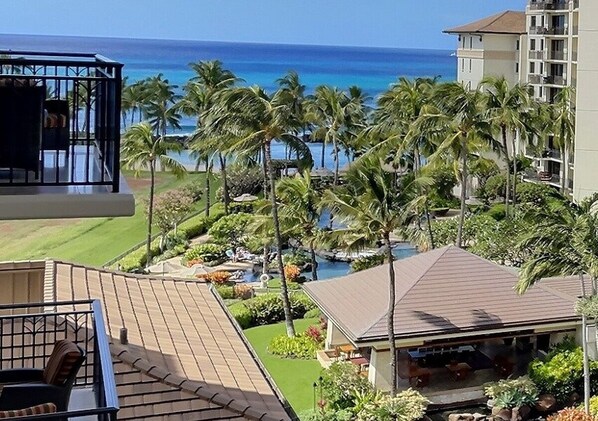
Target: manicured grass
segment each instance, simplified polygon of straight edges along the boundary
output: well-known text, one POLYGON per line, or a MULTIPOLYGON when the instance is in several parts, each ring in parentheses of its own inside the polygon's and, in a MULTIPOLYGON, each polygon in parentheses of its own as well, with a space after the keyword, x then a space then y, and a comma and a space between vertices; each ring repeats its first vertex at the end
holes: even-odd
MULTIPOLYGON (((319 378, 322 368, 316 360, 283 359, 272 355, 267 352, 267 346, 273 337, 287 333, 283 322, 276 324, 256 327, 245 330, 245 335, 256 351, 260 359, 283 394, 297 414, 313 409, 313 383, 319 378)), ((319 325, 319 318, 301 319, 295 321, 295 327, 298 333, 304 331, 311 325, 319 325)))
MULTIPOLYGON (((144 239, 146 235, 146 219, 144 208, 149 189, 149 177, 147 173, 141 173, 139 178, 135 178, 131 172, 123 172, 135 196, 136 206, 135 216, 129 217, 74 219, 7 221, 0 222, 0 236, 3 240, 0 250, 0 261, 53 258, 91 265, 101 265, 144 239)), ((181 180, 168 173, 157 173, 156 189, 158 193, 175 188, 193 181, 204 183, 205 173, 191 173, 181 180)), ((204 206, 205 202, 203 197, 195 206, 199 209, 204 206)), ((212 195, 219 185, 217 179, 213 184, 212 195)))

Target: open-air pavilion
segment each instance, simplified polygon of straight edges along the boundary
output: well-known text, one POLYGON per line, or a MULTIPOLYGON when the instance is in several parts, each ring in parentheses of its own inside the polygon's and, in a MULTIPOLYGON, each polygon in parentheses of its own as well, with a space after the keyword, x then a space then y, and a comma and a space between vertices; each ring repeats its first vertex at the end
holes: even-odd
MULTIPOLYGON (((514 290, 518 275, 514 270, 500 266, 454 246, 448 246, 394 262, 396 291, 394 339, 397 347, 399 388, 417 387, 431 398, 433 403, 444 404, 480 396, 483 383, 512 375, 524 374, 531 359, 546 352, 551 345, 559 342, 567 335, 577 335, 580 322, 574 311, 574 303, 580 290, 577 279, 568 278, 544 280, 523 295, 518 295, 514 290), (463 392, 460 397, 457 388, 463 392)), ((391 373, 387 326, 388 294, 388 264, 332 280, 305 284, 305 292, 316 302, 328 319, 326 349, 318 355, 324 367, 339 359, 347 359, 359 366, 362 373, 380 390, 390 390, 391 373)))

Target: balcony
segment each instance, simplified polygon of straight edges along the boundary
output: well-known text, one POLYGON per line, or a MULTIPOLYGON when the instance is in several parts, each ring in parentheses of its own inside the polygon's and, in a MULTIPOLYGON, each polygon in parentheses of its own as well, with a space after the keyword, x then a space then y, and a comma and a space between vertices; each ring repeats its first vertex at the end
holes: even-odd
POLYGON ((569 10, 569 5, 568 1, 558 0, 539 0, 537 1, 531 1, 528 6, 530 10, 569 10))
MULTIPOLYGON (((94 419, 100 421, 116 420, 119 407, 112 365, 112 360, 100 302, 96 300, 32 304, 0 305, 0 327, 1 369, 28 367, 26 368, 43 368, 54 347, 55 342, 62 339, 67 339, 74 342, 85 351, 86 359, 78 373, 71 394, 68 411, 55 414, 62 419, 94 419)), ((24 417, 23 420, 48 419, 48 414, 24 417)))
POLYGON ((538 182, 545 183, 557 186, 560 186, 560 175, 551 173, 546 171, 541 171, 537 172, 531 169, 526 170, 523 176, 524 181, 533 182, 538 182))
POLYGON ((534 60, 543 60, 544 58, 544 53, 543 51, 533 50, 534 51, 529 51, 529 59, 534 60))
POLYGON ((538 74, 529 74, 528 79, 529 83, 538 85, 543 83, 543 76, 538 74))
POLYGON ((134 214, 134 199, 125 182, 120 178, 120 110, 122 75, 122 65, 98 55, 0 51, 0 195, 3 205, 0 209, 0 219, 16 219, 70 217, 121 216, 134 214))
POLYGON ((547 76, 543 77, 543 83, 549 85, 566 86, 566 81, 564 77, 562 76, 556 76, 550 75, 552 76, 547 76))
POLYGON ((567 53, 563 51, 549 51, 547 57, 548 60, 562 61, 566 61, 568 57, 567 53))
POLYGON ((566 35, 568 31, 567 32, 567 28, 563 27, 550 27, 537 26, 533 27, 530 27, 529 32, 530 35, 566 35))
POLYGON ((561 157, 561 152, 557 149, 546 149, 541 153, 542 158, 547 159, 551 159, 559 161, 561 161, 562 155, 561 157))

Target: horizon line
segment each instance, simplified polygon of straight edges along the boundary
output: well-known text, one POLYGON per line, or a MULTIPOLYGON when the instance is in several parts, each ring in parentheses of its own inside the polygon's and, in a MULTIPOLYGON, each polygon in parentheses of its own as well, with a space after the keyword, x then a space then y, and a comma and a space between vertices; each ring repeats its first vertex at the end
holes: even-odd
POLYGON ((0 33, 0 37, 4 36, 39 37, 72 38, 101 39, 120 40, 147 41, 166 41, 177 42, 200 43, 236 44, 259 45, 267 45, 299 47, 312 47, 335 48, 358 48, 369 49, 392 50, 411 50, 444 51, 453 51, 455 49, 433 48, 400 47, 378 46, 352 45, 311 44, 294 44, 288 43, 266 42, 238 41, 226 41, 210 40, 188 39, 162 38, 138 38, 118 36, 63 35, 47 34, 27 34, 5 33, 0 33))

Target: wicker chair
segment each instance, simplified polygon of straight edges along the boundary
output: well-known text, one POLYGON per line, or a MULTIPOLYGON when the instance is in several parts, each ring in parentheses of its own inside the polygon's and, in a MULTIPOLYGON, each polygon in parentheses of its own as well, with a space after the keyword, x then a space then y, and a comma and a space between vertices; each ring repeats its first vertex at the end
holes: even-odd
POLYGON ((52 353, 49 358, 45 369, 23 368, 0 370, 0 382, 3 386, 0 395, 0 411, 14 410, 34 406, 45 403, 53 403, 59 411, 67 411, 71 392, 78 371, 85 359, 85 352, 73 342, 66 340, 59 340, 55 345, 52 353))

